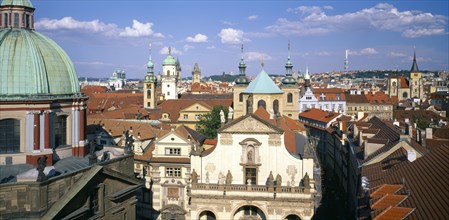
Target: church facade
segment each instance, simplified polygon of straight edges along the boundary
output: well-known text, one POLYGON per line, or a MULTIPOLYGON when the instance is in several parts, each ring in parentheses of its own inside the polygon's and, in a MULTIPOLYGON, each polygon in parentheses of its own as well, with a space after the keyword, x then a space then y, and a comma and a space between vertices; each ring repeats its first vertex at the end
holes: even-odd
POLYGON ((243 45, 242 48, 242 57, 239 66, 239 75, 235 82, 233 92, 234 114, 234 118, 242 116, 255 111, 261 106, 265 108, 269 113, 276 115, 285 115, 296 120, 297 115, 299 92, 296 80, 292 76, 293 65, 290 59, 290 51, 289 53, 286 65, 286 76, 282 81, 281 85, 277 86, 270 77, 263 69, 253 81, 251 82, 247 79, 245 71, 246 69, 246 65, 243 58, 243 45))
POLYGON ((422 74, 419 70, 416 59, 416 53, 414 53, 413 63, 411 68, 409 77, 399 76, 391 76, 388 80, 388 84, 387 93, 390 98, 397 97, 399 101, 409 99, 420 99, 420 100, 424 98, 424 94, 423 87, 424 87, 422 79, 422 74))
POLYGON ((283 130, 264 120, 254 114, 250 113, 222 126, 218 134, 218 143, 214 149, 203 152, 199 149, 193 149, 191 155, 191 187, 189 195, 190 215, 190 219, 258 219, 262 220, 271 219, 311 219, 314 213, 314 200, 316 193, 313 175, 314 160, 308 157, 300 158, 292 155, 286 148, 287 139, 283 130))

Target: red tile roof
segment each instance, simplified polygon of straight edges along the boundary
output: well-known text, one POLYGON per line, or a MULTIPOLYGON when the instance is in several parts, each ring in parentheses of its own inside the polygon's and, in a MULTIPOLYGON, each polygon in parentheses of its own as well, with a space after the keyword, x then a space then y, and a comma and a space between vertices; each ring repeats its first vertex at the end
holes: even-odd
POLYGON ((322 122, 327 123, 334 119, 335 118, 340 116, 341 115, 340 113, 324 111, 324 110, 314 108, 310 108, 312 109, 309 109, 300 113, 299 112, 299 117, 301 117, 311 119, 322 122))
POLYGON ((414 210, 413 208, 395 207, 389 207, 383 212, 376 216, 373 220, 400 220, 404 219, 411 214, 414 210))

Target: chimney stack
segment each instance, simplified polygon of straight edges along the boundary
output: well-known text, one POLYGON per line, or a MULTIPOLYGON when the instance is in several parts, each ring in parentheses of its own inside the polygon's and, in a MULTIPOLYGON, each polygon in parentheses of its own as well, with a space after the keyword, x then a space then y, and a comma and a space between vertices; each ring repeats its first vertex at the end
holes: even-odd
POLYGON ((433 137, 433 132, 432 128, 426 128, 425 137, 427 139, 432 139, 433 137))

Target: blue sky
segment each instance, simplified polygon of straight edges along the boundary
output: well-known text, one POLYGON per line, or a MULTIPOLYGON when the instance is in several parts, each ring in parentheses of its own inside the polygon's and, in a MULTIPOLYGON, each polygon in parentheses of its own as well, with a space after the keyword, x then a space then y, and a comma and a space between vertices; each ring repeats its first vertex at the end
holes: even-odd
POLYGON ((35 8, 36 30, 52 38, 68 53, 76 67, 79 76, 109 77, 115 68, 125 69, 128 78, 143 78, 146 73, 146 64, 149 52, 148 45, 152 43, 152 55, 156 73, 162 69, 162 62, 166 55, 168 46, 172 48, 172 54, 180 60, 183 76, 190 76, 194 63, 198 63, 203 75, 208 75, 233 72, 238 73, 238 63, 241 56, 240 46, 243 42, 248 75, 255 75, 262 69, 260 64, 263 56, 266 71, 273 74, 283 74, 288 53, 287 49, 288 41, 291 40, 291 56, 295 71, 304 71, 307 65, 311 73, 343 70, 344 50, 349 49, 349 66, 350 70, 374 69, 410 69, 414 46, 416 49, 419 68, 427 70, 448 69, 449 56, 448 1, 274 1, 130 1, 42 0, 32 2, 35 8))

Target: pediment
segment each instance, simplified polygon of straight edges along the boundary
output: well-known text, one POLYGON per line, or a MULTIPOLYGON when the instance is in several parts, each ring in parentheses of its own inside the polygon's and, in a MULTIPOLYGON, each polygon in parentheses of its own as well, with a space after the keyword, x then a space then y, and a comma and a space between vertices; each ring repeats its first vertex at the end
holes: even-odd
POLYGON ((200 103, 197 102, 185 108, 180 110, 180 112, 209 112, 213 109, 209 109, 211 108, 200 103))
POLYGON ((250 115, 246 117, 244 117, 240 120, 235 121, 228 125, 224 127, 223 128, 220 133, 262 133, 264 134, 269 133, 275 133, 282 134, 283 130, 272 125, 267 122, 266 122, 254 115, 250 115))

